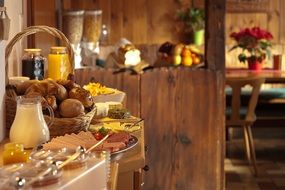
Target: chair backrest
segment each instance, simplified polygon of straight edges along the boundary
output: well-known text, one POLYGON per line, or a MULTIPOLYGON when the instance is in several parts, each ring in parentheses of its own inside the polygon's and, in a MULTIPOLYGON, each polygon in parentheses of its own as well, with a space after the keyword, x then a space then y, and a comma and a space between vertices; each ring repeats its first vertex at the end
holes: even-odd
POLYGON ((261 86, 265 81, 265 79, 264 78, 256 77, 250 77, 246 78, 230 78, 226 79, 226 85, 231 87, 232 89, 231 109, 231 113, 229 117, 228 117, 226 121, 226 125, 242 125, 246 123, 251 124, 256 120, 255 111, 261 86), (241 92, 243 87, 248 85, 252 87, 249 101, 246 110, 244 117, 241 116, 241 111, 242 113, 241 106, 241 92))

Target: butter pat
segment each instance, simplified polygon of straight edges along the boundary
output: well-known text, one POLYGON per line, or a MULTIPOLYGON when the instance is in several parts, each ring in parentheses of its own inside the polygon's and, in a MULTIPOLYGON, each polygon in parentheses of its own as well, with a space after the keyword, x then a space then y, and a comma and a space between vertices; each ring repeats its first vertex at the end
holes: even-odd
POLYGON ((123 108, 122 103, 118 102, 107 102, 109 110, 110 109, 122 109, 123 108))

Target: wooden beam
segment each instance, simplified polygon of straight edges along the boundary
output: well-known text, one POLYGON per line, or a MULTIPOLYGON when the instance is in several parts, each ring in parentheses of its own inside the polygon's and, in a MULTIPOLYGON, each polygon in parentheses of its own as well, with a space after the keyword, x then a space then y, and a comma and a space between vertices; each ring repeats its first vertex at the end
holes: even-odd
MULTIPOLYGON (((280 42, 283 44, 285 44, 285 10, 284 12, 285 8, 285 2, 284 0, 280 0, 280 42)), ((283 50, 283 54, 284 52, 285 50, 283 50)))
POLYGON ((248 12, 268 12, 270 7, 270 0, 250 0, 252 1, 244 0, 227 0, 227 6, 226 8, 227 12, 239 12, 243 13, 248 12))
POLYGON ((224 72, 225 68, 225 8, 226 0, 205 0, 206 16, 206 32, 205 39, 206 45, 205 43, 206 61, 206 65, 208 69, 213 70, 220 71, 224 72))
MULTIPOLYGON (((34 15, 35 12, 34 7, 34 0, 27 0, 27 26, 33 26, 35 24, 34 15)), ((35 36, 33 35, 31 35, 27 37, 27 44, 28 48, 34 48, 35 46, 35 36)))

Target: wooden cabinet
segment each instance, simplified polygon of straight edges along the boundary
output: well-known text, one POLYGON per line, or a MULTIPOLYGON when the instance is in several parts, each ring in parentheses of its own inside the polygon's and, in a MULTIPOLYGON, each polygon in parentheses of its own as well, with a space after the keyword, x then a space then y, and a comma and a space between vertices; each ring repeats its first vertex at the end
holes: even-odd
POLYGON ((145 164, 145 146, 144 125, 141 125, 142 129, 131 134, 134 135, 138 138, 138 144, 132 149, 123 154, 115 155, 113 159, 114 161, 118 162, 119 166, 118 176, 117 189, 118 190, 141 190, 142 178, 142 168, 144 168, 145 164))
MULTIPOLYGON (((223 90, 223 74, 204 70, 193 70, 186 68, 161 68, 149 71, 141 75, 131 75, 127 73, 113 74, 112 70, 106 70, 86 69, 76 70, 76 81, 82 84, 88 83, 91 77, 94 81, 102 83, 106 85, 126 92, 127 96, 127 100, 126 104, 131 113, 139 116, 145 119, 145 143, 148 147, 148 151, 146 155, 146 163, 150 169, 145 175, 144 189, 221 189, 223 178, 223 121, 223 90)), ((130 178, 131 173, 122 173, 121 178, 130 178)))

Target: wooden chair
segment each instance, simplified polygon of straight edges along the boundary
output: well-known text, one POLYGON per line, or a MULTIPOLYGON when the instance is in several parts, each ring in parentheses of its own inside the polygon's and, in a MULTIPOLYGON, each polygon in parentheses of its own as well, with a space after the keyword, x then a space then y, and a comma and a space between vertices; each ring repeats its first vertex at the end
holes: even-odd
POLYGON ((232 93, 231 106, 226 108, 226 127, 243 127, 244 139, 246 153, 249 163, 253 165, 254 173, 257 177, 258 174, 256 162, 256 158, 254 145, 252 133, 251 128, 252 124, 256 121, 255 111, 261 86, 266 79, 262 78, 252 77, 254 78, 236 78, 226 79, 226 85, 231 87, 232 93), (247 85, 252 87, 250 98, 247 106, 245 107, 241 106, 241 92, 242 88, 247 85))

